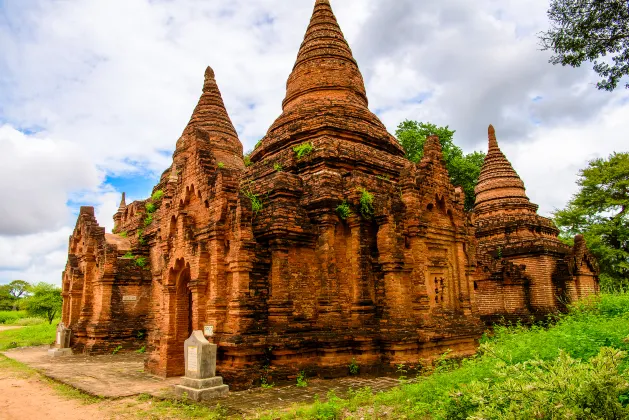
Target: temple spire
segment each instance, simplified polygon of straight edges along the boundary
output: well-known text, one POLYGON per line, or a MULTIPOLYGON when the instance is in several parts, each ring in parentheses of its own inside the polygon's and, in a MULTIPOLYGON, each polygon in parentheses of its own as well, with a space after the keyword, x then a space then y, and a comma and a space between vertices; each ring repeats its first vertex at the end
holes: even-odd
POLYGON ((215 74, 212 68, 208 66, 205 72, 202 94, 186 128, 183 134, 192 134, 195 129, 199 129, 209 134, 211 140, 214 145, 241 155, 242 153, 242 145, 239 140, 235 129, 225 107, 222 97, 215 78, 215 74))
POLYGON ((292 73, 287 81, 287 93, 283 105, 285 110, 298 103, 303 99, 321 97, 321 91, 326 91, 326 98, 341 98, 362 106, 367 107, 368 103, 363 79, 351 50, 342 32, 328 0, 317 0, 315 4, 313 14, 295 63, 292 73))
POLYGON ((521 211, 530 212, 536 210, 536 206, 531 204, 525 192, 524 184, 521 179, 499 147, 494 127, 491 124, 488 129, 488 152, 484 161, 475 191, 476 195, 475 210, 477 214, 481 213, 487 208, 498 205, 509 203, 510 208, 520 208, 521 211))
POLYGON ((122 196, 121 201, 119 206, 119 210, 122 210, 126 208, 126 196, 125 192, 122 192, 122 196))
POLYGON ((496 137, 495 129, 494 129, 493 125, 490 124, 488 129, 489 145, 488 150, 491 149, 499 149, 498 143, 496 137))

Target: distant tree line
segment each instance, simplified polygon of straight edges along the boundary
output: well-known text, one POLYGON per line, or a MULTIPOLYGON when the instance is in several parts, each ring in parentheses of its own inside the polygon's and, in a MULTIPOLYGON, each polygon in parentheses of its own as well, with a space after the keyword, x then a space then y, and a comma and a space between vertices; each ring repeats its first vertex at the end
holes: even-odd
POLYGON ((6 285, 0 285, 0 310, 9 311, 25 310, 31 316, 44 318, 50 323, 61 314, 62 301, 61 290, 58 286, 42 282, 33 285, 23 280, 15 280, 6 285))

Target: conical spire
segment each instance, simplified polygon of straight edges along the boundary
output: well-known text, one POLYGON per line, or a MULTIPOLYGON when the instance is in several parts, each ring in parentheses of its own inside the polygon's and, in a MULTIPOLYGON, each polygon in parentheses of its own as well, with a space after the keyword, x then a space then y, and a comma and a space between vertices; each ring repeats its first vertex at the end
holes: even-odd
POLYGON ((383 123, 369 110, 364 81, 352 52, 341 30, 328 0, 316 0, 313 13, 291 74, 288 79, 282 114, 269 129, 260 146, 255 149, 250 157, 254 163, 287 147, 293 147, 295 142, 299 137, 310 136, 319 131, 332 129, 347 134, 346 140, 369 145, 400 157, 404 156, 404 150, 396 139, 388 133, 383 123))
POLYGON ((326 91, 325 97, 329 99, 335 97, 342 98, 366 107, 368 103, 363 79, 351 50, 341 30, 328 0, 317 0, 315 4, 313 14, 294 66, 293 71, 287 82, 287 93, 283 105, 285 110, 298 103, 302 97, 312 97, 321 96, 321 91, 326 91))
POLYGON ((475 189, 476 197, 475 210, 478 214, 487 206, 509 201, 511 205, 516 204, 524 204, 527 209, 531 209, 531 204, 525 193, 525 189, 524 184, 506 157, 500 149, 497 141, 494 127, 490 125, 488 131, 489 145, 487 154, 480 174, 478 183, 475 189))
POLYGON ((227 112, 219 89, 215 79, 214 71, 208 66, 205 72, 205 76, 203 88, 203 92, 188 124, 183 134, 189 134, 194 132, 194 129, 201 129, 209 134, 214 146, 242 154, 242 145, 238 139, 236 131, 227 112))
POLYGON ((119 206, 119 210, 124 210, 126 207, 126 196, 125 192, 122 192, 122 196, 121 201, 119 206))

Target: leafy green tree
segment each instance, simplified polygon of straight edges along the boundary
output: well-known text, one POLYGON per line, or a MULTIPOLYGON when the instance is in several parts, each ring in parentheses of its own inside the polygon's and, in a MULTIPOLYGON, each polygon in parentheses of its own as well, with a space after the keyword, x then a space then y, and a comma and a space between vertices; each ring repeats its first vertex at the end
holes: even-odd
POLYGON ((13 309, 15 298, 11 295, 9 285, 2 285, 0 288, 0 311, 5 310, 9 310, 13 309))
POLYGON ((423 149, 427 137, 431 135, 438 135, 447 167, 453 185, 462 187, 466 195, 465 210, 473 210, 475 199, 474 189, 477 183, 485 156, 483 152, 475 152, 465 155, 460 147, 456 146, 453 142, 454 131, 449 129, 449 126, 441 127, 428 123, 407 120, 399 124, 395 134, 406 153, 406 157, 411 161, 416 163, 420 161, 423 156, 423 149))
MULTIPOLYGON (((551 30, 539 34, 543 50, 551 50, 555 53, 549 61, 553 64, 569 65, 573 67, 579 67, 583 62, 588 61, 594 62, 594 70, 603 78, 597 85, 598 89, 611 91, 615 89, 622 77, 629 75, 629 3, 625 0, 551 0, 548 16, 551 22, 551 30), (612 58, 606 62, 596 60, 609 54, 612 58)), ((624 86, 629 89, 629 82, 624 86)))
POLYGON ((29 283, 23 280, 15 280, 8 284, 8 286, 10 295, 14 298, 13 310, 17 310, 18 300, 26 296, 30 285, 29 283))
POLYGON ((563 238, 572 237, 579 232, 583 234, 590 250, 598 259, 601 270, 601 287, 608 289, 623 287, 629 287, 629 153, 615 153, 606 159, 601 158, 590 161, 588 167, 580 171, 578 180, 579 190, 573 197, 565 209, 556 211, 554 215, 555 221, 562 231, 563 238))
POLYGON ((25 307, 28 313, 31 315, 39 317, 43 317, 49 321, 50 325, 55 317, 61 312, 62 304, 61 289, 54 285, 46 283, 39 283, 29 288, 30 296, 25 301, 25 307))

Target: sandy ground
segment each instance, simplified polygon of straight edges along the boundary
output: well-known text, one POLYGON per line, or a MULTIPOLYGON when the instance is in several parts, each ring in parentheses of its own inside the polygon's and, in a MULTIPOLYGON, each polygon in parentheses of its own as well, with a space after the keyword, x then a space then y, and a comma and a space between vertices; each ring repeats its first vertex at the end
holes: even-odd
POLYGON ((80 400, 68 398, 55 391, 51 385, 36 374, 28 374, 3 368, 0 372, 0 420, 30 420, 35 419, 58 420, 89 420, 112 419, 128 419, 129 412, 124 409, 125 401, 105 401, 94 404, 85 404, 80 400), (128 415, 121 415, 125 410, 128 415))
POLYGON ((0 332, 5 331, 17 329, 24 328, 21 326, 1 326, 0 324, 0 332))
POLYGON ((78 401, 65 399, 55 393, 48 385, 37 379, 4 378, 0 378, 0 420, 22 420, 43 418, 51 420, 89 419, 112 418, 106 413, 94 406, 83 405, 78 401))

